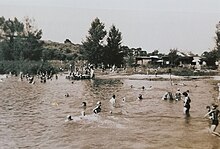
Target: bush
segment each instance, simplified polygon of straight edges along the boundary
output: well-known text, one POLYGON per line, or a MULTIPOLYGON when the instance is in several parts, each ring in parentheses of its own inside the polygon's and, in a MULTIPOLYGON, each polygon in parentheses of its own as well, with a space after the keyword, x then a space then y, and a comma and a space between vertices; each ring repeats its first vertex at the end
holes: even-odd
POLYGON ((195 70, 187 68, 177 68, 175 69, 176 68, 172 69, 172 73, 173 75, 182 76, 204 76, 211 75, 215 75, 218 73, 215 71, 211 71, 199 70, 195 70))
POLYGON ((47 62, 37 61, 0 61, 0 74, 8 74, 10 71, 13 74, 20 74, 18 73, 23 72, 25 74, 36 74, 40 72, 50 72, 57 73, 57 69, 47 62))

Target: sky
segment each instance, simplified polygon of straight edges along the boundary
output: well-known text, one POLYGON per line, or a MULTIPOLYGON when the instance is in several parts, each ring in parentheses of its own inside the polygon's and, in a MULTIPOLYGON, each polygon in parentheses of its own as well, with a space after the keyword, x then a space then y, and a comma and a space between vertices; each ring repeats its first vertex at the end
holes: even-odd
POLYGON ((34 23, 38 29, 42 29, 43 33, 42 40, 49 40, 57 42, 64 42, 65 39, 70 39, 73 43, 78 44, 85 40, 92 21, 97 17, 105 24, 105 28, 108 32, 110 28, 114 24, 122 33, 122 45, 128 46, 131 48, 139 48, 139 47, 148 52, 153 52, 155 49, 162 53, 169 53, 170 49, 176 48, 182 51, 188 52, 190 51, 195 54, 202 54, 203 52, 212 50, 215 45, 215 37, 216 25, 220 20, 220 0, 0 0, 0 16, 4 16, 6 19, 17 17, 19 20, 23 21, 26 16, 36 21, 34 23))

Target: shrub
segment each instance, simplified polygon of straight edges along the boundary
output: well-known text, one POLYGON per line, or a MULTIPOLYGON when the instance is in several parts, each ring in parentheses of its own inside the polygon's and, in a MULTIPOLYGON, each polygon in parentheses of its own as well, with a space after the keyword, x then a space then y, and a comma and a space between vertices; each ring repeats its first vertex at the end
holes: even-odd
POLYGON ((58 69, 57 69, 47 62, 37 61, 0 61, 0 74, 8 74, 10 71, 13 74, 20 74, 18 73, 23 72, 25 74, 36 74, 40 72, 51 72, 56 73, 58 69))

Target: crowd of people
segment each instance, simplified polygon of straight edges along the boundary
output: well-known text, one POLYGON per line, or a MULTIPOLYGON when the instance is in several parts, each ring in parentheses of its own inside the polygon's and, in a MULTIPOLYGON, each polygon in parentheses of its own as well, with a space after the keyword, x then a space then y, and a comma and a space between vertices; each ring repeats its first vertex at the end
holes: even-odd
MULTIPOLYGON (((46 83, 47 80, 52 80, 52 79, 54 75, 54 73, 53 75, 51 71, 49 74, 46 70, 45 74, 44 72, 39 72, 36 76, 36 78, 35 75, 31 75, 27 73, 28 74, 23 74, 21 71, 20 76, 20 80, 23 81, 24 81, 24 79, 28 81, 28 83, 35 84, 35 78, 39 79, 40 79, 41 84, 42 83, 46 83)), ((58 75, 56 74, 55 73, 55 77, 56 81, 58 79, 58 75)))
MULTIPOLYGON (((189 96, 189 90, 185 91, 186 92, 181 93, 180 89, 178 88, 174 96, 173 95, 171 92, 167 92, 163 95, 162 99, 165 100, 174 100, 178 101, 182 100, 183 102, 183 112, 186 116, 190 116, 190 111, 191 105, 190 107, 191 100, 189 96), (182 97, 183 94, 183 99, 182 97)), ((211 123, 210 132, 215 135, 220 137, 220 133, 219 133, 215 131, 219 123, 220 111, 218 109, 218 105, 214 103, 210 106, 206 106, 206 108, 208 111, 205 115, 204 117, 208 117, 209 118, 211 123)))
POLYGON ((71 68, 69 73, 66 77, 67 79, 74 80, 87 79, 91 79, 95 77, 94 70, 93 66, 92 65, 84 67, 83 67, 81 72, 79 69, 80 68, 76 68, 74 72, 71 68))

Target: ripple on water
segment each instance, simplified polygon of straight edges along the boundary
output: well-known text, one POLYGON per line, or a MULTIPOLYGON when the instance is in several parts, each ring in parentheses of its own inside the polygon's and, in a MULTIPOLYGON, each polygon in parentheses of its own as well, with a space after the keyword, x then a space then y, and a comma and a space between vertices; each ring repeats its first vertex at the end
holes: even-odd
POLYGON ((16 78, 9 78, 0 83, 0 90, 1 94, 0 101, 0 139, 0 146, 3 148, 169 148, 206 148, 208 149, 220 147, 219 139, 210 135, 207 131, 208 125, 208 121, 201 118, 206 112, 205 106, 210 103, 210 97, 213 96, 211 90, 213 86, 202 80, 197 80, 193 82, 186 82, 187 86, 170 86, 170 81, 150 81, 143 79, 139 80, 126 78, 122 79, 117 78, 94 81, 87 80, 83 81, 76 81, 72 83, 63 76, 60 76, 58 80, 49 81, 45 84, 41 84, 38 79, 35 84, 30 84, 25 81, 20 81, 16 78), (174 102, 162 101, 161 98, 165 91, 169 90, 173 92, 179 87, 183 91, 189 89, 192 100, 191 116, 185 119, 182 113, 182 101, 174 102), (92 110, 99 99, 102 103, 102 112, 99 114, 93 114, 92 110), (82 101, 87 101, 86 116, 81 116, 81 105, 82 101), (117 106, 114 108, 110 105, 109 100, 114 93, 116 96, 117 106), (72 115, 73 120, 65 123, 66 115, 72 115), (142 101, 137 100, 139 93, 144 97, 142 101), (67 98, 64 96, 67 92, 70 96, 67 98), (141 89, 145 85, 145 90, 141 89), (198 85, 195 89, 194 84, 198 85), (125 97, 126 101, 121 100, 125 97), (112 114, 108 113, 112 110, 112 114))

